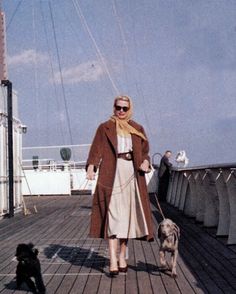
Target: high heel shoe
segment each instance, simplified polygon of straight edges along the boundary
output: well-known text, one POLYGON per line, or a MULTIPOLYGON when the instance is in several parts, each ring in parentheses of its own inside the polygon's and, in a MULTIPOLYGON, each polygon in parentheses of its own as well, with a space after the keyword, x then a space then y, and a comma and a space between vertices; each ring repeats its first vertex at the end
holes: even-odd
POLYGON ((110 276, 114 276, 119 274, 118 261, 117 264, 117 269, 112 269, 114 270, 109 269, 110 276))
POLYGON ((115 276, 119 274, 119 270, 117 269, 115 270, 109 270, 109 273, 111 277, 115 276))
POLYGON ((124 267, 120 267, 118 262, 118 269, 120 273, 127 273, 128 269, 128 265, 127 265, 124 267))

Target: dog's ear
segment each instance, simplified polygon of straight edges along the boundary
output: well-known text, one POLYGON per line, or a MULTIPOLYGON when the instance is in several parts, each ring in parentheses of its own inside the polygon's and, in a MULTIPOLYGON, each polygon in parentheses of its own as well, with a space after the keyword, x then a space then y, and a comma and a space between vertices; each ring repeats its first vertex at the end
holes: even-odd
POLYGON ((177 238, 180 239, 180 230, 178 226, 177 227, 176 223, 173 223, 173 229, 176 233, 177 234, 177 238))
POLYGON ((161 222, 158 226, 157 233, 158 231, 158 238, 160 239, 162 234, 161 229, 161 222))
POLYGON ((28 246, 31 250, 32 248, 33 250, 34 244, 30 242, 28 245, 28 246))
POLYGON ((23 250, 23 249, 25 245, 26 244, 21 243, 17 245, 16 252, 15 256, 19 256, 23 250))
POLYGON ((39 252, 38 249, 35 248, 33 251, 35 255, 36 256, 37 256, 39 252))

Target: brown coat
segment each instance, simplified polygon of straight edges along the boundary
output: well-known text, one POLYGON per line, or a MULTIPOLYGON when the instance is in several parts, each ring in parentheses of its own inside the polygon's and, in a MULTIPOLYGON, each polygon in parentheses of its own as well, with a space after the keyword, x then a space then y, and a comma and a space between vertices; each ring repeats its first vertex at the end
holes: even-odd
MULTIPOLYGON (((90 232, 90 236, 96 238, 107 238, 107 214, 112 191, 113 184, 115 176, 117 156, 117 139, 115 123, 109 120, 99 126, 96 133, 92 144, 90 150, 87 162, 87 166, 91 164, 98 168, 99 166, 99 172, 97 184, 93 199, 90 232)), ((148 155, 149 149, 149 145, 147 141, 136 135, 131 135, 133 148, 133 161, 135 174, 137 178, 142 204, 148 228, 149 235, 144 238, 149 241, 153 241, 153 229, 149 198, 148 195, 144 172, 138 170, 144 159, 150 161, 148 155)), ((139 131, 145 134, 142 126, 131 120, 130 124, 139 131)))

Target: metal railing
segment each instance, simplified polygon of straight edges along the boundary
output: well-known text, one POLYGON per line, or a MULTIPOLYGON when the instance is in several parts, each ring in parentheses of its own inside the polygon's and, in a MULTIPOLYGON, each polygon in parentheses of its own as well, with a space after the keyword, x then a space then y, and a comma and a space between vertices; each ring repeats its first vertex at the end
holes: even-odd
POLYGON ((208 165, 186 168, 172 168, 167 197, 167 202, 179 209, 186 215, 190 217, 194 217, 196 221, 201 222, 207 227, 216 227, 217 229, 216 236, 228 236, 227 244, 236 244, 236 163, 228 163, 226 164, 220 164, 208 165))

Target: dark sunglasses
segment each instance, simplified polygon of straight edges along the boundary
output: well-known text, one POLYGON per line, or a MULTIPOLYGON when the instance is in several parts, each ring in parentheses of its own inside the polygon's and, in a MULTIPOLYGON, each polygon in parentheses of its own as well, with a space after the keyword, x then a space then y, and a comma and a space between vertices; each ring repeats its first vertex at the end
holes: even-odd
POLYGON ((124 107, 117 105, 115 105, 116 112, 117 111, 121 111, 121 109, 125 112, 127 112, 129 109, 129 107, 124 106, 124 107))

